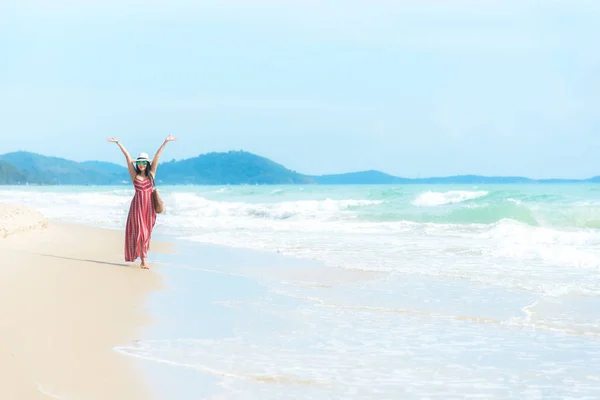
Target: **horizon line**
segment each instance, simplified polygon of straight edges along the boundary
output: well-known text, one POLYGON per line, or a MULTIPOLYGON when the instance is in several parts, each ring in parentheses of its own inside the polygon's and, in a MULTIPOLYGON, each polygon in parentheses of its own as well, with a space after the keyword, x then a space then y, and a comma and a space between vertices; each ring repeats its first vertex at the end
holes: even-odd
MULTIPOLYGON (((596 175, 585 178, 556 178, 552 177, 546 178, 534 178, 518 175, 483 175, 471 173, 441 176, 415 177, 409 177, 394 175, 380 170, 372 169, 347 172, 321 174, 319 175, 302 173, 288 168, 283 164, 261 155, 244 150, 230 150, 226 151, 213 151, 201 153, 197 156, 179 159, 173 158, 167 161, 163 161, 164 164, 173 161, 178 162, 200 157, 212 153, 224 153, 233 152, 246 153, 272 161, 291 171, 307 177, 312 177, 335 176, 365 173, 376 173, 383 174, 392 178, 415 181, 468 177, 494 179, 521 179, 536 182, 555 181, 585 182, 600 177, 600 175, 596 175)), ((0 157, 13 153, 27 153, 50 158, 56 158, 81 164, 88 162, 102 162, 112 164, 126 169, 126 167, 118 163, 111 161, 92 159, 81 161, 77 161, 62 157, 52 156, 25 150, 19 150, 1 154, 0 157)))

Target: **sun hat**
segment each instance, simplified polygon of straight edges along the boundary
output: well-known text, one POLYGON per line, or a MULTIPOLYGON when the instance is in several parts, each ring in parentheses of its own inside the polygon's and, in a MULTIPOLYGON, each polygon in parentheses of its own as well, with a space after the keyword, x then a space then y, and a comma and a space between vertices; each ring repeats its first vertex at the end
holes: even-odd
POLYGON ((146 162, 150 163, 150 160, 148 154, 144 152, 140 152, 137 158, 137 159, 132 162, 132 163, 135 167, 137 161, 148 161, 146 162))
POLYGON ((143 152, 140 152, 136 160, 137 161, 141 161, 146 160, 144 161, 149 161, 149 157, 147 153, 143 152))

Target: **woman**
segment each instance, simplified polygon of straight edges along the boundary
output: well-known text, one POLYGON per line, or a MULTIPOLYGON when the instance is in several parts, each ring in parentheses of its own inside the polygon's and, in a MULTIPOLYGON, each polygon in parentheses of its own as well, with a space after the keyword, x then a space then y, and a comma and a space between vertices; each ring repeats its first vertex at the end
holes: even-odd
POLYGON ((120 142, 114 137, 106 140, 116 143, 124 154, 126 158, 129 173, 135 189, 135 194, 131 202, 126 226, 125 243, 125 260, 128 262, 133 262, 139 257, 141 260, 141 268, 148 269, 146 262, 147 254, 149 248, 152 230, 156 221, 156 213, 152 204, 152 192, 154 184, 154 180, 159 159, 167 143, 178 139, 169 135, 156 153, 151 163, 146 153, 140 153, 134 162, 128 152, 120 142))

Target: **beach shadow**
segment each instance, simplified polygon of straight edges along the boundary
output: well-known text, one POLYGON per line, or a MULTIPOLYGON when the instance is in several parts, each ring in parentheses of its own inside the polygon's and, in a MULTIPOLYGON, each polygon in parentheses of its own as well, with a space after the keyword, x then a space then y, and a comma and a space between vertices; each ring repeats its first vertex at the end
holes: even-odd
POLYGON ((134 268, 139 268, 139 265, 123 263, 104 261, 88 259, 70 257, 51 255, 52 254, 32 253, 28 253, 30 254, 44 257, 48 257, 68 260, 86 262, 100 264, 115 266, 121 267, 134 268))

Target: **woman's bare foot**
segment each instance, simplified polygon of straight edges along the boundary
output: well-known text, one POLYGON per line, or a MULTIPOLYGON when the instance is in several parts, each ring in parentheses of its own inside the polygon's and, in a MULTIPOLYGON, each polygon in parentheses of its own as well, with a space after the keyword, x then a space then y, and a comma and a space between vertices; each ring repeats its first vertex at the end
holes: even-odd
POLYGON ((148 265, 147 265, 145 260, 143 258, 141 264, 142 265, 140 265, 142 269, 149 269, 148 265))

